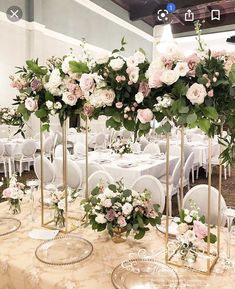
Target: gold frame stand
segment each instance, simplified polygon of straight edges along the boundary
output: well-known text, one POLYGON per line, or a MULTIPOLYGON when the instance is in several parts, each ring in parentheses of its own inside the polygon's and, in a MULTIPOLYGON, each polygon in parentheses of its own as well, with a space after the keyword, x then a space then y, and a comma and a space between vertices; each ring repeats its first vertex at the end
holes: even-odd
MULTIPOLYGON (((207 249, 203 252, 199 250, 198 257, 200 260, 197 259, 195 263, 188 264, 179 257, 181 256, 177 256, 178 248, 176 248, 170 255, 168 246, 169 244, 169 199, 170 201, 169 192, 169 151, 170 143, 169 134, 167 134, 166 139, 166 225, 165 248, 166 248, 165 259, 166 263, 180 267, 184 267, 197 272, 208 275, 210 274, 212 269, 216 263, 219 257, 220 251, 220 222, 221 200, 222 178, 222 162, 220 159, 219 170, 219 178, 218 211, 217 229, 217 233, 216 254, 212 253, 211 248, 210 238, 208 238, 207 245, 207 249)), ((207 219, 208 231, 207 233, 210 237, 211 229, 210 219, 211 205, 211 182, 212 166, 211 162, 212 150, 212 140, 213 139, 209 138, 208 157, 208 212, 207 219)), ((184 128, 181 128, 181 170, 180 193, 180 206, 182 209, 183 201, 183 186, 184 168, 183 170, 184 162, 184 128)), ((223 125, 221 125, 220 130, 220 136, 222 136, 223 129, 223 125)), ((222 145, 220 145, 220 152, 222 152, 222 145)))

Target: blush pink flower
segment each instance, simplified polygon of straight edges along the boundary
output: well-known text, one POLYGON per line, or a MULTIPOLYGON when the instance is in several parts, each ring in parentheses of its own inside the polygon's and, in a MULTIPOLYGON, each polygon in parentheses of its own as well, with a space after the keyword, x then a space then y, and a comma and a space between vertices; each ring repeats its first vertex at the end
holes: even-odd
POLYGON ((212 88, 208 93, 209 98, 210 97, 213 97, 214 96, 214 92, 212 88))
POLYGON ((89 116, 92 115, 92 114, 94 110, 94 106, 90 105, 92 104, 86 103, 85 103, 83 107, 83 112, 84 110, 85 115, 89 116))
POLYGON ((112 210, 110 210, 106 213, 105 218, 110 222, 112 222, 116 216, 116 215, 115 211, 111 209, 112 210))
POLYGON ((175 61, 174 57, 170 56, 169 57, 164 56, 160 58, 162 59, 161 60, 165 67, 167 69, 171 70, 173 67, 174 61, 175 61))
POLYGON ((161 80, 162 72, 163 71, 159 70, 157 71, 156 71, 150 74, 148 82, 149 88, 158 88, 162 87, 163 83, 161 80))
POLYGON ((10 188, 6 188, 8 189, 3 190, 2 197, 5 198, 10 198, 11 197, 11 193, 12 193, 10 188))
POLYGON ((193 54, 186 59, 186 60, 188 64, 189 70, 188 75, 191 76, 195 77, 196 69, 197 64, 200 62, 200 58, 198 57, 196 53, 193 54))
POLYGON ((92 75, 90 74, 85 73, 83 74, 82 75, 80 79, 80 86, 83 91, 93 91, 95 86, 94 79, 92 75))
POLYGON ((141 123, 146 124, 144 123, 149 123, 153 118, 153 114, 151 110, 147 108, 145 109, 138 109, 137 112, 137 117, 141 123))
POLYGON ((25 107, 27 110, 32 112, 37 111, 38 107, 38 103, 37 100, 35 100, 29 97, 29 99, 28 97, 25 101, 25 107))
POLYGON ((148 84, 148 82, 144 81, 143 80, 140 84, 138 92, 140 92, 145 96, 143 97, 147 97, 149 94, 151 90, 148 84))
POLYGON ((118 102, 115 104, 116 108, 121 109, 123 107, 123 103, 122 102, 118 102))
POLYGON ((12 87, 17 89, 20 90, 27 86, 27 84, 25 80, 20 78, 16 78, 18 79, 13 79, 12 83, 11 84, 12 87))
POLYGON ((125 227, 127 224, 125 219, 122 215, 120 216, 119 216, 117 220, 117 224, 121 227, 125 227))
POLYGON ((207 226, 199 221, 194 221, 193 224, 193 230, 195 234, 198 237, 196 238, 203 239, 207 236, 207 226))

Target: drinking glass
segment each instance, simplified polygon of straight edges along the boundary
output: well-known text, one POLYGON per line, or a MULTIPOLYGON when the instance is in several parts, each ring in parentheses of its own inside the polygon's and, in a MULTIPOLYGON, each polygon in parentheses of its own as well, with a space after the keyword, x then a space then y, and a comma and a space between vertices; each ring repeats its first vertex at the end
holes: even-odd
POLYGON ((235 207, 229 206, 228 207, 224 209, 226 210, 224 212, 226 216, 227 220, 228 233, 227 240, 227 254, 226 252, 227 257, 227 261, 230 261, 231 253, 230 255, 231 239, 231 229, 233 221, 235 217, 235 207))
POLYGON ((26 183, 26 184, 30 189, 30 194, 29 198, 30 202, 30 211, 31 221, 34 222, 35 220, 35 196, 34 196, 37 186, 38 188, 39 182, 37 179, 31 179, 33 180, 28 180, 26 183))

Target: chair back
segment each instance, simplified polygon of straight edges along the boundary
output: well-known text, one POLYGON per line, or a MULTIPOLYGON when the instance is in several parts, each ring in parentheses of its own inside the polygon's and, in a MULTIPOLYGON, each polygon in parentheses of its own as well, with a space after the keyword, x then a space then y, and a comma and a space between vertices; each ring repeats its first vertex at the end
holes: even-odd
POLYGON ((179 160, 176 165, 173 171, 172 176, 172 183, 175 188, 178 188, 179 187, 179 183, 181 174, 180 167, 181 169, 181 161, 179 160))
POLYGON ((193 167, 194 161, 194 152, 193 152, 191 153, 190 153, 189 157, 186 159, 184 167, 184 176, 187 181, 189 178, 190 172, 193 167))
POLYGON ((114 182, 114 181, 111 175, 107 172, 103 170, 101 170, 94 172, 88 179, 88 189, 89 195, 93 189, 99 184, 101 184, 105 186, 106 187, 110 184, 114 182))
POLYGON ((155 155, 160 154, 160 149, 158 145, 159 144, 154 143, 150 143, 145 147, 143 152, 146 153, 150 153, 148 154, 155 155))
POLYGON ((22 154, 26 157, 30 157, 34 156, 34 155, 36 152, 37 148, 36 144, 34 140, 27 140, 29 141, 25 141, 22 147, 22 154))
POLYGON ((104 133, 100 133, 96 136, 95 141, 96 146, 101 146, 105 144, 105 141, 106 137, 104 133))
POLYGON ((180 157, 181 155, 181 150, 180 146, 176 145, 171 145, 170 148, 170 155, 172 156, 176 156, 180 157))
POLYGON ((53 146, 53 138, 49 137, 48 136, 45 140, 44 144, 44 148, 43 149, 46 154, 51 153, 53 146))
MULTIPOLYGON (((46 185, 54 182, 55 178, 55 170, 53 165, 50 161, 49 159, 44 156, 43 157, 43 177, 44 185, 46 185)), ((39 156, 35 158, 34 163, 34 171, 38 179, 41 180, 41 156, 39 156)))
POLYGON ((144 175, 140 177, 133 183, 132 188, 134 190, 140 193, 142 193, 146 188, 151 194, 151 203, 154 204, 159 204, 160 206, 160 212, 164 212, 163 211, 165 207, 165 196, 164 189, 161 183, 158 179, 153 176, 149 175, 144 175))
POLYGON ((140 139, 141 151, 145 151, 144 150, 149 143, 147 139, 144 137, 140 139))
POLYGON ((80 143, 76 143, 74 146, 74 147, 73 151, 75 155, 84 154, 86 154, 86 146, 84 144, 80 143))
POLYGON ((103 166, 96 162, 90 162, 88 165, 88 175, 89 177, 94 173, 98 171, 104 171, 104 170, 103 166))
MULTIPOLYGON (((63 146, 64 145, 60 144, 56 146, 55 151, 55 158, 62 157, 63 157, 63 146)), ((67 155, 70 155, 70 153, 67 148, 67 155)))
POLYGON ((1 141, 0 144, 0 156, 3 156, 5 151, 5 147, 3 143, 1 141))
MULTIPOLYGON (((183 200, 183 208, 187 209, 191 209, 191 208, 190 204, 192 200, 196 205, 196 206, 200 208, 199 214, 205 216, 207 223, 208 217, 208 185, 204 184, 202 184, 194 187, 189 190, 186 194, 183 200)), ((217 225, 218 213, 218 199, 219 193, 217 189, 213 187, 211 187, 211 197, 210 204, 211 208, 210 215, 210 223, 214 225, 217 225)), ((221 226, 224 226, 226 222, 226 217, 224 211, 226 207, 226 204, 224 199, 221 195, 221 226)))

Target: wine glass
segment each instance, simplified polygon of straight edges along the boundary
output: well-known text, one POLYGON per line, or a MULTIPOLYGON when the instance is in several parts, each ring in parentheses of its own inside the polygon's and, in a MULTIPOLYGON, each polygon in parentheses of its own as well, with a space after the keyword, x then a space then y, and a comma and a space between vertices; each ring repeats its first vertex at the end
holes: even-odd
POLYGON ((30 194, 29 198, 30 202, 30 213, 32 222, 36 221, 35 220, 35 198, 34 193, 37 186, 38 188, 39 182, 37 179, 31 179, 33 180, 28 180, 26 183, 26 184, 30 189, 30 194))
POLYGON ((225 208, 224 213, 227 219, 228 234, 227 239, 227 250, 226 255, 227 259, 227 263, 233 263, 230 260, 231 255, 230 251, 231 243, 231 229, 233 221, 235 217, 235 207, 229 206, 225 208))

